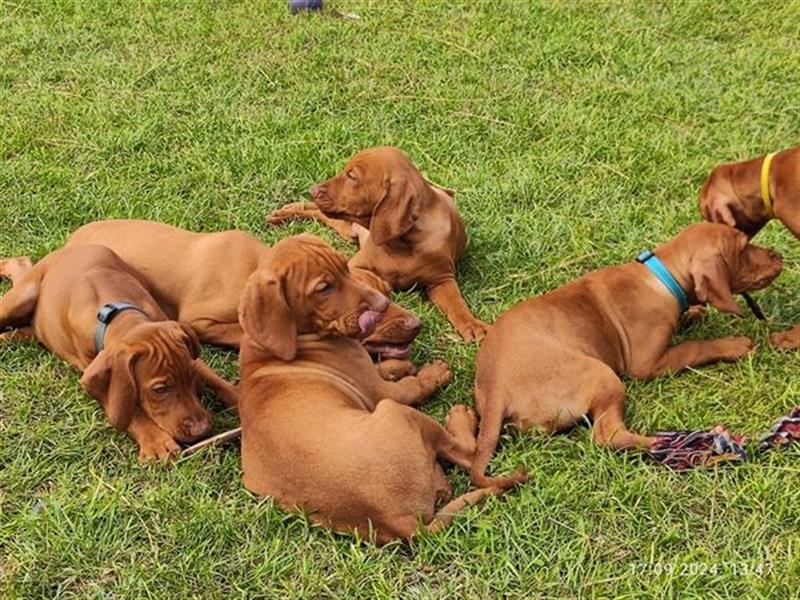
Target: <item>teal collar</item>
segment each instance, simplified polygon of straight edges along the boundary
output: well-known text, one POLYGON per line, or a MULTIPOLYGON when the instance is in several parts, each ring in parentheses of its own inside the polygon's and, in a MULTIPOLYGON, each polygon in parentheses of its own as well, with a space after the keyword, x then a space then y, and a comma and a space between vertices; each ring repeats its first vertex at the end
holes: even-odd
POLYGON ((682 313, 686 311, 688 307, 688 299, 686 293, 675 278, 666 267, 655 255, 652 251, 648 250, 641 252, 635 260, 647 267, 655 276, 669 291, 674 296, 678 302, 682 313))
POLYGON ((112 303, 106 304, 97 312, 97 323, 95 335, 95 350, 98 354, 104 347, 104 339, 107 328, 115 317, 122 312, 128 310, 135 310, 147 315, 142 309, 132 304, 131 303, 112 303))

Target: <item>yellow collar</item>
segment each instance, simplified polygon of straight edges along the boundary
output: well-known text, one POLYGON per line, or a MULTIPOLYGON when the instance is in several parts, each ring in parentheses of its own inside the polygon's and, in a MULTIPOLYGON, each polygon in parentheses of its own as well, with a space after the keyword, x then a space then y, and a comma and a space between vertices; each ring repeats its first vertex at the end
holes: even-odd
POLYGON ((769 173, 772 160, 777 153, 773 152, 766 155, 763 160, 762 165, 760 179, 760 184, 761 196, 768 215, 771 219, 774 215, 769 189, 769 173))

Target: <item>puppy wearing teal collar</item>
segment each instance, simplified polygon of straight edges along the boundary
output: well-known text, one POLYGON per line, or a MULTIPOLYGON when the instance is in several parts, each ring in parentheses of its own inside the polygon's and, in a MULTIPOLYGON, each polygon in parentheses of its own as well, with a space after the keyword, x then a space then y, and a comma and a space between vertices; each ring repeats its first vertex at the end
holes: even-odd
POLYGON ((711 304, 721 311, 742 315, 732 295, 768 285, 779 273, 783 264, 776 253, 750 244, 746 235, 728 226, 702 223, 689 226, 673 240, 639 256, 638 261, 594 271, 558 289, 520 303, 499 317, 478 351, 475 387, 476 406, 482 418, 471 475, 474 485, 489 486, 505 483, 503 478, 486 477, 485 471, 497 445, 503 420, 509 419, 521 429, 541 428, 552 433, 568 429, 587 419, 591 421, 593 441, 617 449, 642 449, 659 462, 678 469, 742 456, 737 439, 721 428, 699 432, 673 431, 646 437, 628 430, 624 422, 625 388, 620 375, 645 379, 716 361, 735 361, 753 350, 752 340, 742 336, 708 340, 690 340, 671 346, 670 341, 679 324, 679 317, 689 304, 711 304))

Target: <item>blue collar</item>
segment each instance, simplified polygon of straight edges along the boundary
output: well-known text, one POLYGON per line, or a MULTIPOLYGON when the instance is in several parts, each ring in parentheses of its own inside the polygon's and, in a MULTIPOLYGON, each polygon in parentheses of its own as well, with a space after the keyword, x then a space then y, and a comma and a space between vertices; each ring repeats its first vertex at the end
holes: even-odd
POLYGON ((146 316, 146 313, 140 308, 132 304, 131 303, 109 303, 101 307, 97 314, 97 323, 95 335, 95 350, 97 354, 104 349, 104 339, 107 328, 115 317, 122 312, 126 310, 135 310, 140 312, 146 316))
POLYGON ((641 253, 636 257, 636 261, 647 267, 678 301, 682 313, 686 311, 688 307, 688 299, 686 293, 678 282, 663 263, 656 257, 652 251, 646 250, 641 253))

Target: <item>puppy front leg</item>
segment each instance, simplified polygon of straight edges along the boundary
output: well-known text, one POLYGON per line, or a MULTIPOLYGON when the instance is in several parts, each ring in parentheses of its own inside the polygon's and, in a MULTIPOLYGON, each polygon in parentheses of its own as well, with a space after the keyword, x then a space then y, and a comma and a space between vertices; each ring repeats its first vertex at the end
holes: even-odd
POLYGON ((20 328, 29 324, 37 306, 39 291, 39 281, 30 277, 23 277, 22 280, 15 281, 14 286, 9 292, 0 297, 0 330, 11 327, 20 328))
POLYGON ((472 313, 465 301, 455 280, 451 278, 441 283, 428 288, 427 293, 432 302, 443 312, 465 342, 480 341, 487 333, 488 325, 477 319, 472 313))
POLYGON ((753 342, 748 337, 729 337, 712 340, 692 340, 683 342, 669 348, 648 368, 641 369, 631 373, 637 378, 646 379, 692 367, 720 361, 731 362, 738 360, 753 350, 753 342))
POLYGON ((197 359, 194 364, 202 383, 210 389, 222 401, 225 406, 229 408, 238 406, 239 392, 238 388, 224 379, 201 360, 197 359))
POLYGON ((279 225, 291 220, 298 220, 302 219, 318 221, 332 229, 344 239, 352 242, 355 237, 352 227, 352 222, 344 219, 337 219, 329 217, 322 212, 313 202, 308 203, 299 202, 288 204, 271 212, 267 217, 267 222, 273 225, 279 225))
POLYGON ((139 444, 139 462, 146 462, 152 460, 168 461, 176 456, 180 450, 179 446, 171 436, 161 429, 145 414, 137 409, 127 429, 127 433, 139 444))
POLYGON ((791 350, 800 348, 800 323, 791 329, 785 331, 774 333, 770 335, 770 341, 773 347, 783 350, 791 350))
POLYGON ((380 397, 388 398, 400 404, 411 406, 420 404, 438 389, 448 383, 451 379, 451 373, 447 364, 437 360, 423 366, 416 375, 407 376, 395 382, 387 381, 381 381, 378 393, 380 397))

